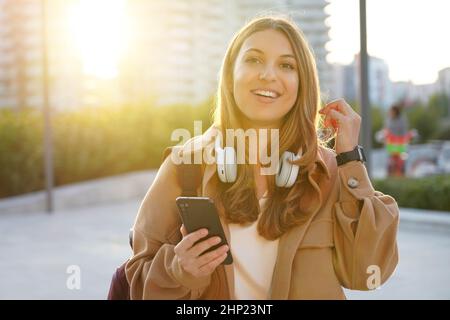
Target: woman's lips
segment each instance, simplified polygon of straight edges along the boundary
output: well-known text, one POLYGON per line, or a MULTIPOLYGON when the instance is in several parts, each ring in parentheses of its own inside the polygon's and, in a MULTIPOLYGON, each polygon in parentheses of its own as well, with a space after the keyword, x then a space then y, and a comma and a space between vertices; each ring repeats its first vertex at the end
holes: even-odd
POLYGON ((256 93, 252 93, 256 98, 256 100, 262 103, 267 104, 274 103, 278 98, 267 97, 255 94, 256 93))

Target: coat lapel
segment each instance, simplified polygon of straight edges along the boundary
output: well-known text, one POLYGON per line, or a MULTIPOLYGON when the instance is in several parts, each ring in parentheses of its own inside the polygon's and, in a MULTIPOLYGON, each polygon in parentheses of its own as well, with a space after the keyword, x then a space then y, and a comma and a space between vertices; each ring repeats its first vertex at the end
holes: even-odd
POLYGON ((273 273, 271 287, 269 295, 270 295, 270 299, 281 300, 287 299, 290 286, 293 259, 295 255, 295 253, 303 238, 306 230, 310 223, 310 219, 308 222, 300 226, 295 227, 281 237, 279 242, 277 258, 273 273))
POLYGON ((271 299, 283 300, 288 299, 288 295, 290 286, 293 260, 300 245, 311 222, 314 218, 322 204, 322 195, 319 187, 314 180, 309 173, 308 178, 312 186, 315 194, 307 193, 304 196, 313 200, 312 211, 307 221, 301 225, 295 227, 282 235, 280 239, 278 253, 273 275, 270 295, 271 299))

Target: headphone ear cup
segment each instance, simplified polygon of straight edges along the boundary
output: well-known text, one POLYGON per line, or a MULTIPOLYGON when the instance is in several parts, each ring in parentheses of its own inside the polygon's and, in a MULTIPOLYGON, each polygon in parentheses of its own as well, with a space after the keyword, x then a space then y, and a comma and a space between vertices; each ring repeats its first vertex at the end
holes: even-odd
POLYGON ((216 136, 215 143, 215 150, 216 156, 217 172, 220 180, 225 183, 230 183, 235 181, 237 176, 237 168, 236 153, 233 147, 229 147, 221 148, 221 138, 216 136))
POLYGON ((279 187, 284 187, 288 188, 292 186, 296 181, 299 170, 299 166, 294 164, 289 163, 288 160, 292 161, 298 158, 296 156, 293 152, 285 151, 282 156, 279 162, 278 167, 276 178, 276 185, 279 187))
POLYGON ((225 173, 225 153, 223 149, 217 148, 216 148, 215 152, 217 168, 217 171, 219 179, 223 182, 227 182, 226 176, 225 173))
POLYGON ((224 174, 226 182, 231 183, 236 181, 237 175, 237 168, 236 153, 233 147, 225 147, 224 150, 224 174))

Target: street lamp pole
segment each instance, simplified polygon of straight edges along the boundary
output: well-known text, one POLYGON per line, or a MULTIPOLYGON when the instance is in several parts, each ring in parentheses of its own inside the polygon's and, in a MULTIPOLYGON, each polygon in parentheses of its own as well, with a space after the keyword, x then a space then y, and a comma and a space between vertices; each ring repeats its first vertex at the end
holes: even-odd
POLYGON ((367 42, 366 19, 366 0, 359 0, 360 18, 360 99, 362 123, 361 137, 360 138, 366 154, 367 160, 366 166, 369 177, 371 177, 371 162, 372 136, 371 113, 369 95, 368 65, 367 42))
POLYGON ((48 66, 47 43, 47 0, 41 0, 42 26, 41 34, 42 42, 42 63, 43 97, 43 107, 44 129, 44 166, 45 176, 46 198, 46 209, 49 213, 53 212, 53 193, 52 191, 54 182, 53 169, 53 156, 52 133, 51 118, 49 100, 49 85, 48 66))

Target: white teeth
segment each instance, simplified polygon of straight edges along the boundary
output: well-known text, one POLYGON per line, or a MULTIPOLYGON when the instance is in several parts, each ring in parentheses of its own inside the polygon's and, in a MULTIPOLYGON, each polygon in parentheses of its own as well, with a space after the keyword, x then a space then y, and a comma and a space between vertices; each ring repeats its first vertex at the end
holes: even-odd
POLYGON ((278 95, 274 92, 270 91, 259 90, 255 90, 254 93, 259 95, 263 95, 269 97, 276 98, 277 96, 278 95))

